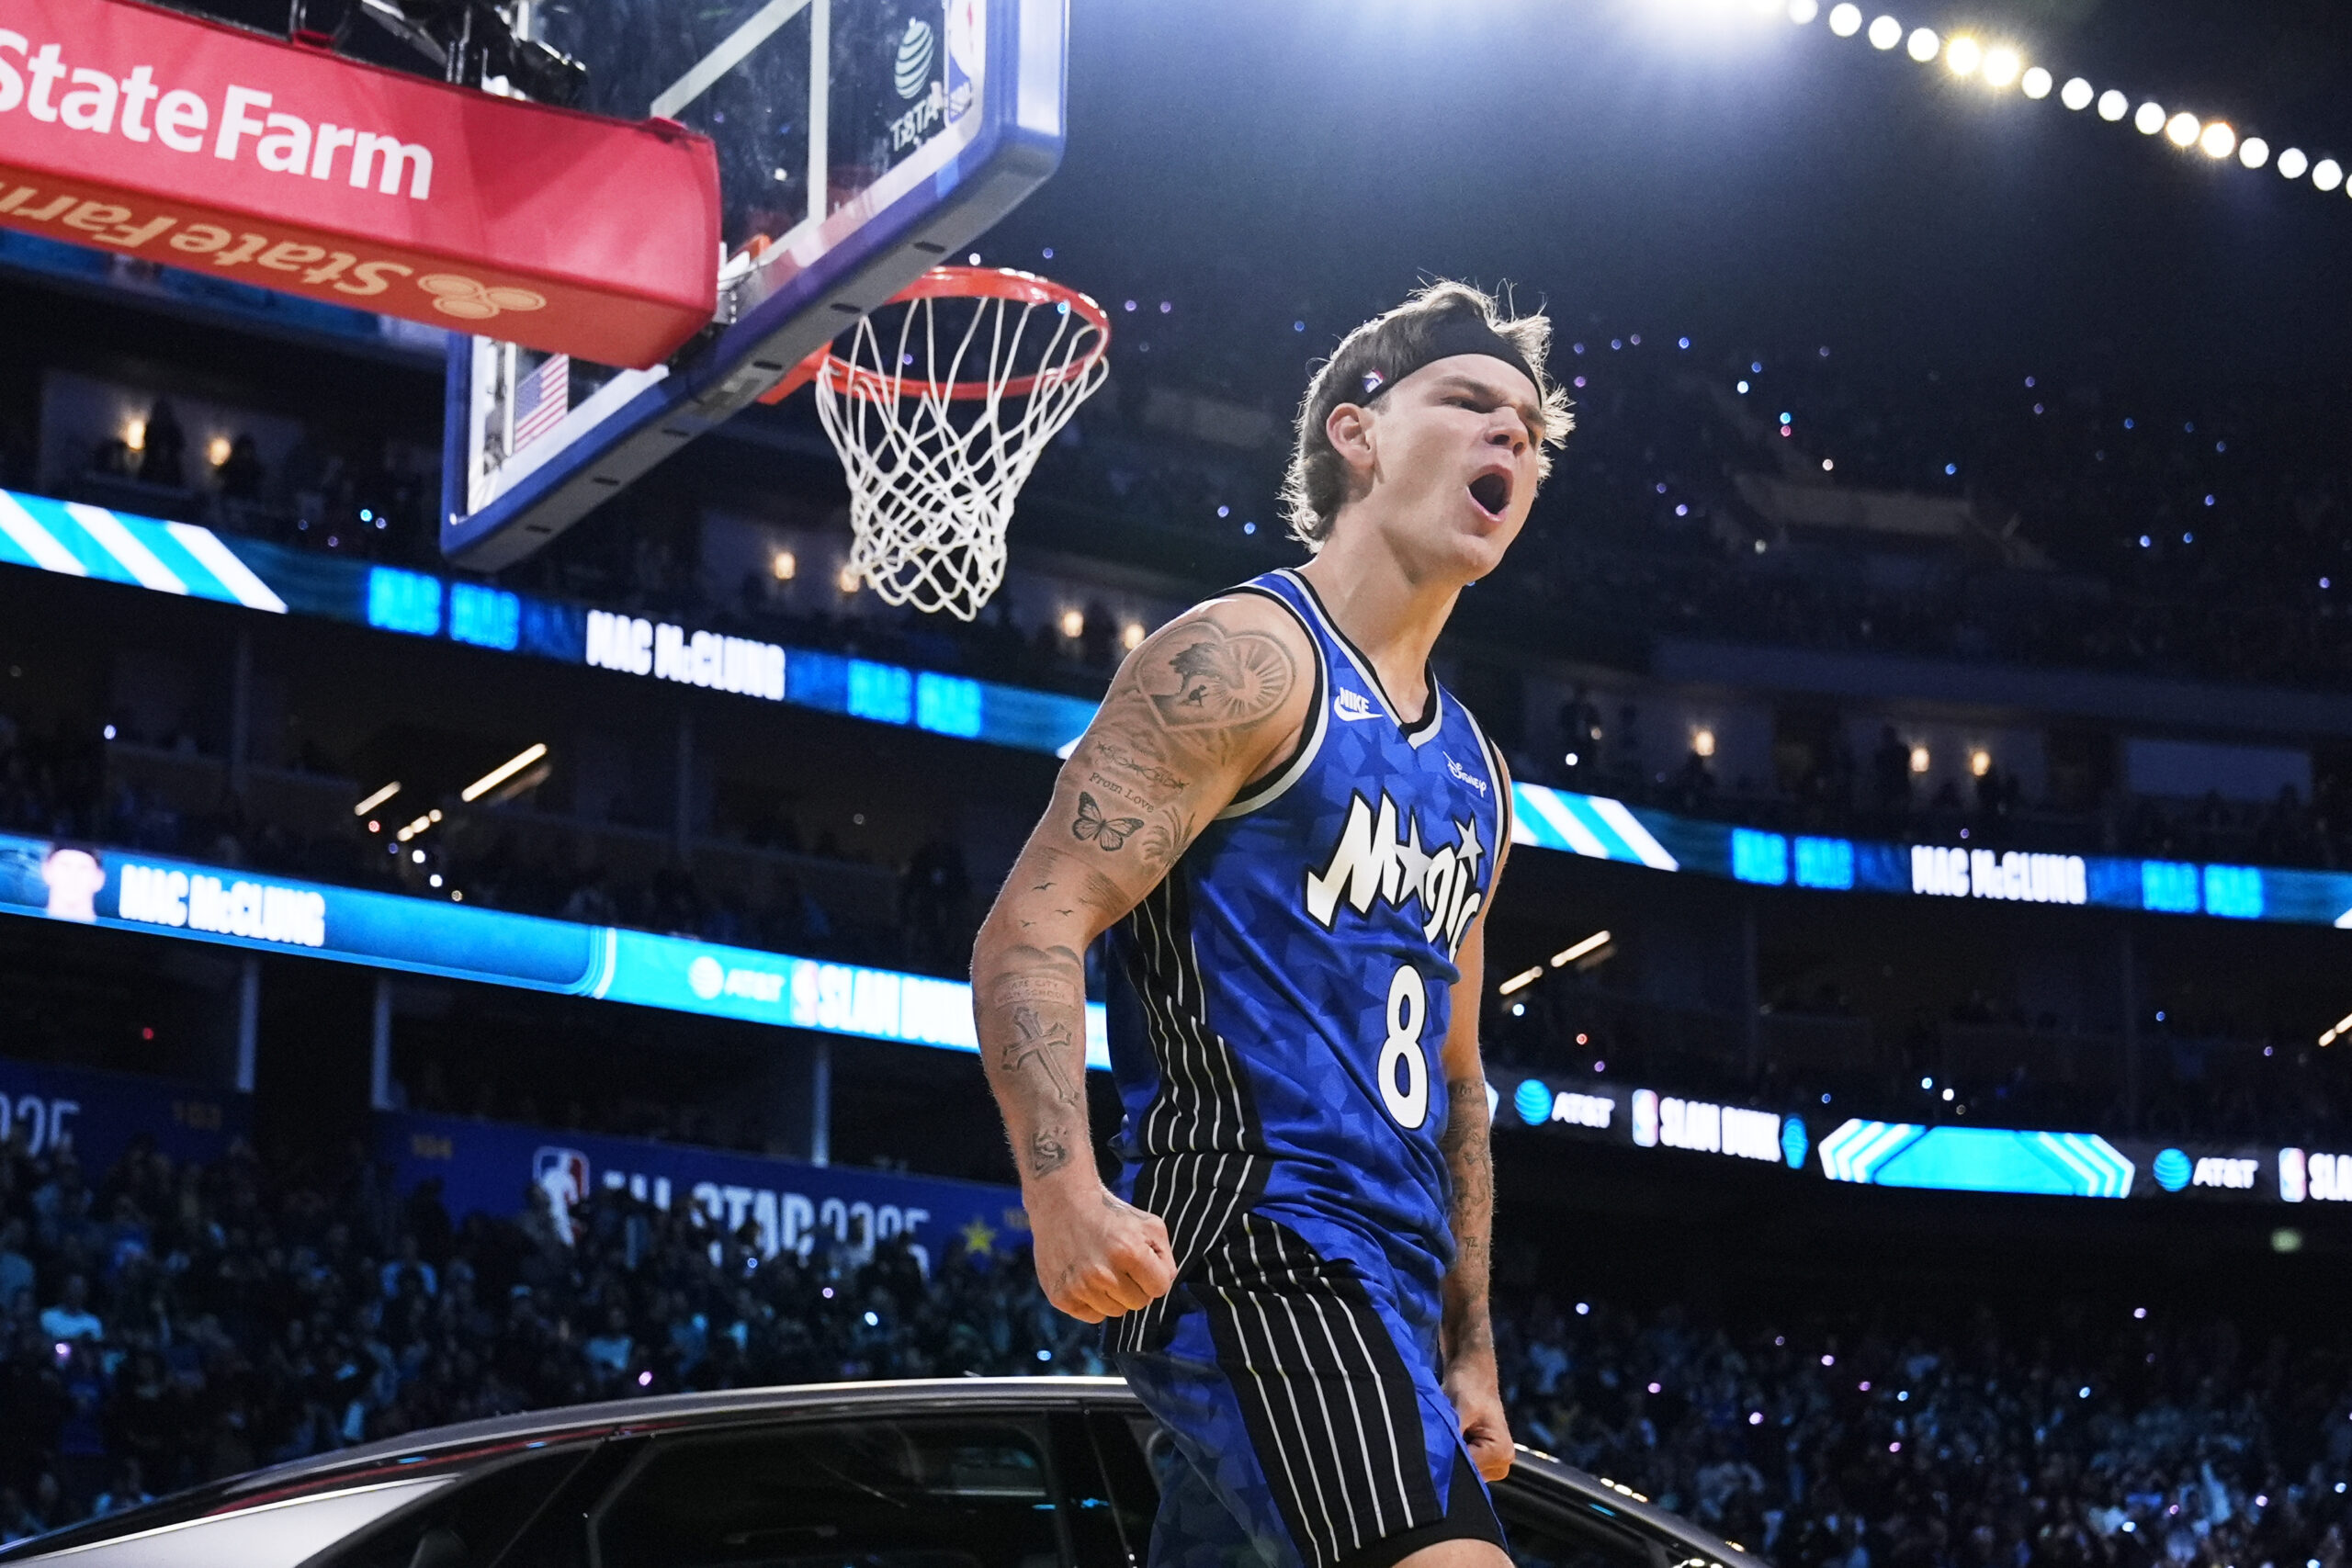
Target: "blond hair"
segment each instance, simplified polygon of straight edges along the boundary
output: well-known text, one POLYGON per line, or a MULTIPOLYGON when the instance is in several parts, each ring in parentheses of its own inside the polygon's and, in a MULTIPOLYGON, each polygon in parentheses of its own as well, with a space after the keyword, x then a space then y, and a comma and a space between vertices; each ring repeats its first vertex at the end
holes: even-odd
POLYGON ((1523 316, 1508 315, 1503 302, 1474 286, 1443 279, 1421 287, 1399 305, 1352 330, 1314 376, 1296 415, 1295 444, 1281 493, 1291 534, 1312 551, 1320 550, 1348 494, 1349 470, 1326 433, 1329 417, 1338 406, 1361 400, 1366 374, 1428 361, 1436 327, 1453 317, 1473 314, 1523 355, 1535 378, 1540 420, 1536 432, 1540 479, 1551 471, 1548 447, 1561 446, 1573 424, 1567 397, 1544 368, 1553 328, 1542 311, 1523 316))

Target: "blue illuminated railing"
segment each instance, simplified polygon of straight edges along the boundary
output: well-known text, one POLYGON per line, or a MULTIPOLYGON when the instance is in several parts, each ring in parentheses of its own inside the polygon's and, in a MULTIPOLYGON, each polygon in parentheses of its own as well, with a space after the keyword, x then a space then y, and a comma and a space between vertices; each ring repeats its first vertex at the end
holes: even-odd
POLYGON ((1635 865, 1722 877, 1766 886, 2063 905, 2352 928, 2352 874, 2042 853, 1781 834, 1695 819, 1544 786, 1515 784, 1514 843, 1635 865))
POLYGON ((2092 1134, 1846 1119, 1815 1141, 1804 1116, 1688 1099, 1658 1090, 1520 1076, 1488 1089, 1497 1122, 1636 1151, 1660 1151, 1724 1161, 1725 1171, 1777 1172, 1779 1178, 1905 1190, 2028 1196, 2235 1202, 2352 1202, 2352 1156, 2277 1145, 2177 1145, 2092 1134))
MULTIPOLYGON (((973 1052, 978 1047, 968 984, 628 930, 593 926, 375 891, 303 883, 129 851, 97 850, 0 833, 0 913, 261 950, 303 954, 435 976, 922 1046, 973 1052)), ((1089 1066, 1109 1066, 1103 1007, 1092 1002, 1086 1009, 1089 1066)))
MULTIPOLYGON (((1076 697, 750 639, 399 569, 318 556, 205 530, 0 490, 0 562, 285 614, 289 611, 676 683, 1046 754, 1064 755, 1091 719, 1096 704, 1076 697)), ((2066 905, 2303 924, 2352 926, 2352 874, 1992 851, 1966 846, 1905 844, 1780 833, 1675 816, 1599 796, 1522 784, 1514 785, 1514 843, 1663 871, 1722 877, 1764 886, 2066 905)))

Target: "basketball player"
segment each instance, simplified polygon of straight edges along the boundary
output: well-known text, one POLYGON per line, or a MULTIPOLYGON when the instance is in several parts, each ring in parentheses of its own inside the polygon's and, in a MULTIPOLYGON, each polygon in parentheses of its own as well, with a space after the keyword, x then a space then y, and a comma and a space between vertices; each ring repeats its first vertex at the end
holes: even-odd
POLYGON ((1512 1462, 1488 1324, 1489 1109, 1476 1042, 1484 922, 1510 835, 1504 762, 1468 712, 1430 676, 1429 653, 1464 588, 1493 571, 1519 530, 1568 422, 1565 399, 1544 372, 1549 321, 1507 316, 1480 291, 1441 282, 1349 334, 1306 394, 1285 492, 1293 531, 1313 555, 1301 570, 1272 572, 1177 617, 1126 659, 978 937, 973 976, 982 1055, 1020 1167, 1040 1282, 1057 1308, 1108 1328, 1115 1362, 1166 1430, 1151 1563, 1371 1568, 1506 1563, 1486 1486, 1512 1462), (1123 1196, 1103 1188, 1091 1153, 1085 1093, 1082 953, 1114 925, 1148 1038, 1112 1043, 1125 1113, 1123 1196))

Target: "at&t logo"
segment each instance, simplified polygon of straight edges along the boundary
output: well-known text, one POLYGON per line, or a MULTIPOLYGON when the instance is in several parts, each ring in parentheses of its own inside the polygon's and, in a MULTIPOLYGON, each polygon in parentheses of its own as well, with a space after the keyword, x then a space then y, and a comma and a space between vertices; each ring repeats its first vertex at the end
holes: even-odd
POLYGON ((930 79, 934 57, 935 37, 933 28, 920 17, 910 20, 899 44, 895 67, 895 86, 901 99, 913 99, 922 93, 930 79))

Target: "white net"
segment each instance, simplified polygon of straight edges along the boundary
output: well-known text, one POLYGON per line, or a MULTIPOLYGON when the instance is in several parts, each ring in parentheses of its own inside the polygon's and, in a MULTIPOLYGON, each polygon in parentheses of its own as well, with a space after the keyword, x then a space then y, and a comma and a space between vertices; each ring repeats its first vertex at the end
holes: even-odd
POLYGON ((1003 582, 1008 526, 1016 497, 1046 445, 1107 376, 1108 321, 1093 300, 1022 273, 940 267, 854 326, 816 378, 819 412, 849 476, 854 541, 851 568, 885 603, 972 620, 1003 582))

